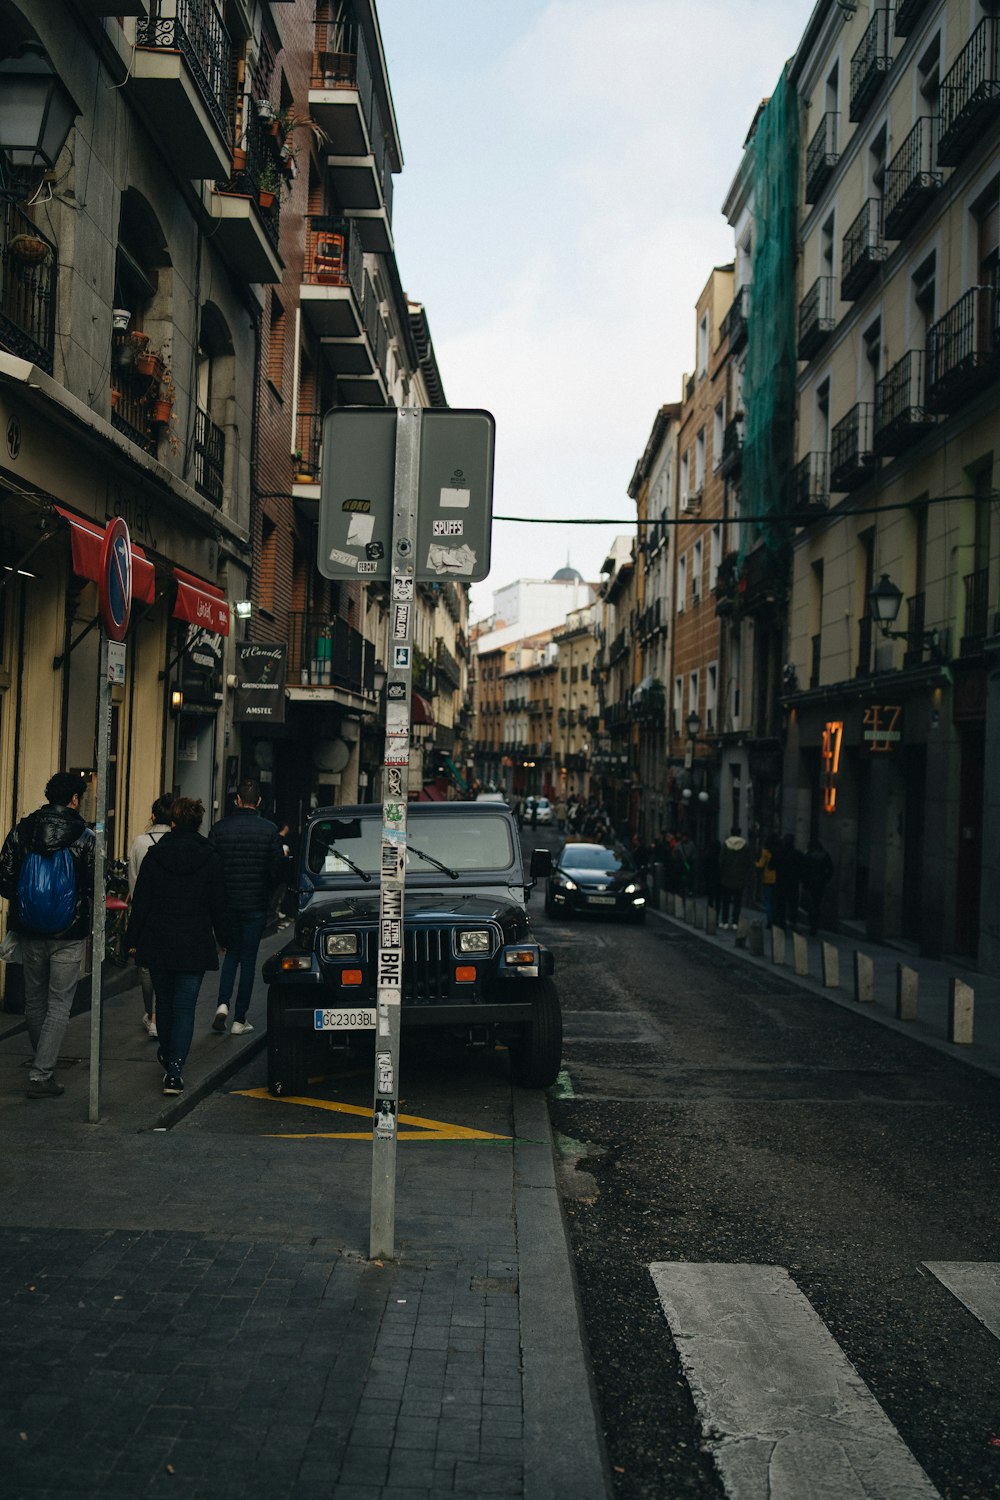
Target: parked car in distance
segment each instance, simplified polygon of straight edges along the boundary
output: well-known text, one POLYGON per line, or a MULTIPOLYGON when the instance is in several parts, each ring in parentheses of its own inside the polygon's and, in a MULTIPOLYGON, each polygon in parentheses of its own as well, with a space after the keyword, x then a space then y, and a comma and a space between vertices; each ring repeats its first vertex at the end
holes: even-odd
POLYGON ((498 803, 506 805, 506 799, 503 793, 491 791, 482 791, 477 794, 474 800, 480 803, 484 802, 489 803, 498 803))
POLYGON ((541 796, 530 796, 526 798, 522 813, 522 823, 531 824, 533 807, 537 804, 537 812, 536 825, 550 825, 553 820, 553 812, 551 804, 548 798, 541 796))
MULTIPOLYGON (((561 1065, 562 1021, 552 952, 536 938, 525 906, 532 884, 551 870, 550 851, 541 848, 524 857, 511 809, 495 801, 416 802, 407 808, 406 867, 400 1019, 404 1049, 409 1028, 436 1029, 477 1047, 507 1044, 512 1078, 524 1088, 543 1088, 554 1083, 561 1065)), ((298 880, 298 909, 293 940, 266 960, 262 971, 269 986, 267 1008, 268 1085, 272 1094, 286 1096, 304 1091, 312 1068, 321 1069, 323 1056, 372 1036, 375 1026, 380 937, 380 880, 382 864, 382 807, 377 804, 320 808, 309 815, 301 844, 298 880)))
POLYGON ((645 921, 647 895, 643 876, 626 850, 618 844, 611 847, 580 840, 568 840, 558 855, 547 883, 545 905, 548 915, 589 914, 626 916, 637 924, 645 921))

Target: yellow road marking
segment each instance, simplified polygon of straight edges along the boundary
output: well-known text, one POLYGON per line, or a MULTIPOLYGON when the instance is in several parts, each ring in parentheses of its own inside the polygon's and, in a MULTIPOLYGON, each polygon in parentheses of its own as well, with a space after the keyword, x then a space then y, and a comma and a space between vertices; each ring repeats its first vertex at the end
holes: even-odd
MULTIPOLYGON (((403 1113, 398 1113, 397 1124, 419 1128, 407 1130, 397 1129, 397 1139, 419 1141, 442 1140, 511 1140, 509 1136, 403 1113)), ((266 1100, 276 1103, 292 1104, 367 1118, 372 1118, 373 1108, 301 1096, 274 1096, 265 1088, 231 1091, 243 1097, 266 1100)), ((324 1139, 371 1140, 371 1130, 364 1132, 276 1132, 274 1137, 284 1139, 324 1139)))

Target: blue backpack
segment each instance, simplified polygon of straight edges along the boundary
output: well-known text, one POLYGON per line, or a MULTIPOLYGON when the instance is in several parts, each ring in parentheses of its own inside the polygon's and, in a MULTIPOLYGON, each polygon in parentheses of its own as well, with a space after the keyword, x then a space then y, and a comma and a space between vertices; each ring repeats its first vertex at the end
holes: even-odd
POLYGON ((37 934, 46 935, 58 934, 70 926, 74 919, 77 901, 75 863, 68 847, 48 853, 29 852, 22 861, 18 877, 17 894, 20 925, 37 934))

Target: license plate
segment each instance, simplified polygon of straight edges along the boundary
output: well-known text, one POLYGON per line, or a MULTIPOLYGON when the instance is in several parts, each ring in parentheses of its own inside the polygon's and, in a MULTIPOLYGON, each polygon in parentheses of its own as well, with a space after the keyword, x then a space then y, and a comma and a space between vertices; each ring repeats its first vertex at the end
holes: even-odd
POLYGON ((357 1029, 376 1029, 376 1008, 361 1008, 355 1009, 337 1008, 335 1009, 316 1009, 314 1013, 314 1029, 322 1031, 328 1030, 357 1029))
POLYGON ((616 898, 612 896, 604 896, 599 895, 595 896, 588 896, 589 904, 612 905, 616 905, 616 898))

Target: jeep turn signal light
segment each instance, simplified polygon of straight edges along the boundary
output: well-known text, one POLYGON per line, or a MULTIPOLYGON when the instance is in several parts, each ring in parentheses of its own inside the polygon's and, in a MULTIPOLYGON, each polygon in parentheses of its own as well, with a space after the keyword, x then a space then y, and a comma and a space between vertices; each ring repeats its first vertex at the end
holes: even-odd
POLYGON ((343 986, 360 986, 363 982, 363 972, 359 969, 345 969, 341 971, 340 979, 343 986))
POLYGON ((311 957, 307 955, 294 955, 285 957, 281 960, 280 967, 283 972, 292 971, 309 970, 311 967, 311 957))
POLYGON ((456 982, 475 982, 477 975, 477 968, 473 965, 460 965, 455 968, 455 978, 456 982))
POLYGON ((505 956, 507 965, 532 965, 538 962, 537 954, 531 950, 507 950, 505 956))

